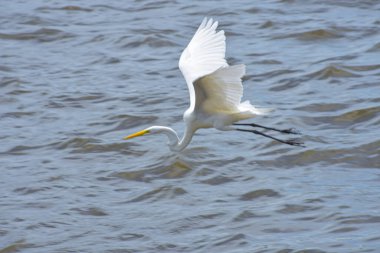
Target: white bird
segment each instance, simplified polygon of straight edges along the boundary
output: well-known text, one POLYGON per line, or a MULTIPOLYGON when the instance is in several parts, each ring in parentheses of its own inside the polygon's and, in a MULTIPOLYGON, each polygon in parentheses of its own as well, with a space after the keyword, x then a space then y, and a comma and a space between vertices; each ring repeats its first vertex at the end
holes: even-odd
POLYGON ((293 129, 286 129, 284 130, 253 124, 234 123, 236 122, 267 113, 271 109, 260 109, 255 107, 248 101, 240 102, 243 94, 242 78, 245 74, 245 65, 228 65, 225 58, 225 52, 226 48, 224 30, 216 31, 218 24, 211 19, 204 18, 202 22, 188 45, 181 55, 179 62, 179 67, 186 81, 190 95, 190 106, 184 113, 183 117, 186 127, 181 141, 176 132, 171 128, 163 126, 153 126, 123 138, 128 139, 148 134, 161 133, 167 135, 169 140, 168 144, 171 150, 176 151, 181 151, 189 144, 195 132, 201 128, 215 128, 219 130, 234 130, 250 132, 274 139, 274 140, 291 145, 300 146, 303 144, 293 139, 289 140, 281 140, 256 130, 236 128, 237 125, 244 126, 258 127, 279 132, 297 134, 293 129))

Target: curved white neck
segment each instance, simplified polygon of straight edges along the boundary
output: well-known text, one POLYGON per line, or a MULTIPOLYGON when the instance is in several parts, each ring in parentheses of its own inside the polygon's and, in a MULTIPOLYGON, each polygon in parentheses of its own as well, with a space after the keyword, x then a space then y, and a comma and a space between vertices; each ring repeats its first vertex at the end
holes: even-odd
POLYGON ((190 142, 195 131, 196 130, 194 130, 190 128, 186 128, 183 136, 181 140, 179 138, 177 134, 173 129, 169 127, 160 126, 156 126, 154 127, 158 130, 157 133, 161 133, 165 134, 168 138, 169 140, 168 144, 171 150, 174 151, 180 151, 184 149, 190 142))

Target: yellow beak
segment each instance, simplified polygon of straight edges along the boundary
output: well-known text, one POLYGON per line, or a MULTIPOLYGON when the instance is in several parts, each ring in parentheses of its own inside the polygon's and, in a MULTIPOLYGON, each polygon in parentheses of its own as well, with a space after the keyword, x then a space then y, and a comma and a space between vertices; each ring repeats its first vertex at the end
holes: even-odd
POLYGON ((150 132, 148 131, 150 130, 141 130, 143 131, 139 131, 135 133, 134 133, 123 138, 125 140, 126 140, 140 136, 144 135, 150 132))

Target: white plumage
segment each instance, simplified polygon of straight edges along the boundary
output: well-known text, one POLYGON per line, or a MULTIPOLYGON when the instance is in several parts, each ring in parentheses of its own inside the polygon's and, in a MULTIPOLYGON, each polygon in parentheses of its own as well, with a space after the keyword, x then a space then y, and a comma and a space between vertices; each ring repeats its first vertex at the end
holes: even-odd
POLYGON ((215 127, 221 130, 228 130, 227 126, 234 122, 252 117, 258 114, 262 114, 266 112, 265 110, 260 110, 251 105, 249 101, 241 102, 243 94, 242 78, 245 74, 245 65, 241 64, 239 65, 229 66, 226 61, 225 56, 226 47, 224 31, 215 31, 219 23, 205 17, 192 39, 180 57, 179 67, 187 83, 190 95, 190 106, 185 115, 185 119, 187 115, 194 114, 199 122, 201 127, 215 127))
MULTIPOLYGON (((190 42, 181 55, 179 62, 179 67, 186 81, 190 95, 190 105, 184 114, 184 119, 186 126, 183 138, 180 140, 174 130, 170 128, 161 126, 153 126, 126 137, 128 139, 150 133, 162 133, 167 135, 169 139, 169 145, 172 150, 179 151, 185 148, 190 142, 195 131, 200 128, 207 128, 212 127, 222 130, 233 130, 248 131, 268 137, 277 140, 277 138, 271 137, 255 130, 244 130, 235 128, 231 125, 238 121, 254 117, 256 115, 263 114, 271 110, 265 109, 258 109, 251 105, 249 101, 241 102, 243 94, 242 78, 245 74, 245 64, 229 66, 226 61, 225 56, 226 48, 224 30, 216 31, 218 24, 211 19, 204 18, 190 42)), ((248 125, 288 133, 294 133, 289 130, 281 130, 260 126, 256 124, 250 124, 248 125)), ((292 144, 279 140, 280 141, 292 145, 292 144)))

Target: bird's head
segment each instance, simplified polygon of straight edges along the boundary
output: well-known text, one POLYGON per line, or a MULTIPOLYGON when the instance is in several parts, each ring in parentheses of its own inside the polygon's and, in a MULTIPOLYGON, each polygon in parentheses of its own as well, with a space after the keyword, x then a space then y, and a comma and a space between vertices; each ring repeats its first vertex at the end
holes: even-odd
POLYGON ((134 133, 127 136, 122 139, 127 140, 128 140, 133 138, 149 134, 160 133, 167 135, 168 139, 169 137, 169 143, 168 141, 169 146, 173 147, 177 145, 178 145, 179 140, 177 135, 175 131, 172 129, 168 127, 162 126, 152 126, 150 127, 145 129, 134 133))
POLYGON ((127 140, 128 140, 133 138, 141 136, 152 133, 154 133, 157 131, 152 127, 148 127, 150 128, 147 128, 143 130, 136 132, 127 136, 122 139, 127 140))
POLYGON ((126 140, 130 140, 129 139, 141 136, 148 134, 162 133, 168 135, 172 135, 176 136, 176 134, 173 129, 163 126, 152 126, 145 129, 134 133, 127 136, 122 139, 126 140))

